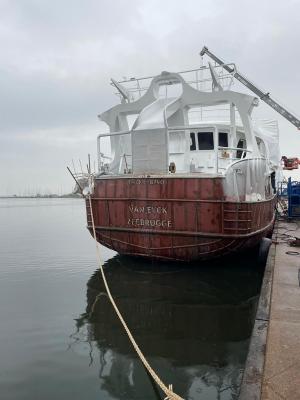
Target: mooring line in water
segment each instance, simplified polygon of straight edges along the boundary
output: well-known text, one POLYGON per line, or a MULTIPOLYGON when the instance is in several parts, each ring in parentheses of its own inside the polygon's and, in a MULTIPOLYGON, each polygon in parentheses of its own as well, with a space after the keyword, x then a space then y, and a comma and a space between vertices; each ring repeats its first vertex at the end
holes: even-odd
POLYGON ((146 359, 139 347, 130 331, 117 306, 110 291, 105 275, 102 262, 98 243, 96 237, 96 233, 95 229, 94 218, 91 199, 91 195, 88 194, 89 205, 92 225, 93 235, 95 241, 97 257, 98 263, 106 290, 108 297, 126 332, 130 341, 143 364, 149 373, 152 378, 161 389, 166 395, 166 398, 163 400, 185 400, 174 392, 172 385, 166 386, 158 376, 152 368, 146 359))

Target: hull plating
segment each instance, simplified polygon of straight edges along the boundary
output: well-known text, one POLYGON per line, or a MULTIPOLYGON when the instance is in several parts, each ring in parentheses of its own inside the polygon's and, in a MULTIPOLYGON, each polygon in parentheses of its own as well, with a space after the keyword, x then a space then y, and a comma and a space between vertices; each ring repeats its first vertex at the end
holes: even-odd
MULTIPOLYGON (((221 177, 193 178, 157 177, 159 178, 112 178, 96 179, 92 203, 97 239, 103 245, 123 254, 163 259, 188 261, 216 257, 254 246, 272 229, 274 218, 274 198, 265 201, 255 202, 228 202, 224 200, 222 181, 221 177)), ((88 228, 91 232, 91 215, 88 203, 86 203, 88 228)))

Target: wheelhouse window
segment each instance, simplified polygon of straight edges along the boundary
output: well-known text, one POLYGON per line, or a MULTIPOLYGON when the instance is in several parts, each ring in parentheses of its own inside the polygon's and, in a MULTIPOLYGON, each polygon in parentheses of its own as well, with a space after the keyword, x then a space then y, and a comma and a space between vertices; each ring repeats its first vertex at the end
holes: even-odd
POLYGON ((219 132, 218 135, 219 146, 222 147, 228 147, 228 136, 226 132, 219 132))
MULTIPOLYGON (((242 139, 241 138, 238 142, 237 147, 238 148, 244 149, 246 147, 245 145, 245 141, 242 139)), ((243 152, 243 150, 238 150, 237 153, 236 157, 238 158, 242 158, 243 154, 244 153, 244 157, 245 157, 245 153, 243 152)))
POLYGON ((213 132, 198 132, 198 140, 199 150, 213 150, 214 148, 213 132))
POLYGON ((196 150, 196 143, 195 134, 194 132, 190 132, 190 151, 192 151, 196 150))

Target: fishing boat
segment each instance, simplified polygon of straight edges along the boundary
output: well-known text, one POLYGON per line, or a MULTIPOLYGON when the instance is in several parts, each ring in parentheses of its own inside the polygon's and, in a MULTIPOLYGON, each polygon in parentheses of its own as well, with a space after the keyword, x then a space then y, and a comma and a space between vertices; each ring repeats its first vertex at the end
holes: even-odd
POLYGON ((272 231, 274 222, 275 184, 280 158, 278 143, 278 126, 275 121, 254 121, 251 116, 253 109, 259 105, 259 98, 232 89, 233 73, 227 73, 223 66, 213 66, 209 64, 196 69, 175 73, 165 71, 154 77, 134 78, 110 82, 120 99, 120 103, 99 115, 99 119, 107 124, 109 131, 99 134, 97 139, 98 169, 90 186, 92 210, 87 199, 86 203, 88 228, 92 234, 91 210, 93 212, 97 241, 121 254, 167 260, 191 261, 218 257, 255 246, 272 231))

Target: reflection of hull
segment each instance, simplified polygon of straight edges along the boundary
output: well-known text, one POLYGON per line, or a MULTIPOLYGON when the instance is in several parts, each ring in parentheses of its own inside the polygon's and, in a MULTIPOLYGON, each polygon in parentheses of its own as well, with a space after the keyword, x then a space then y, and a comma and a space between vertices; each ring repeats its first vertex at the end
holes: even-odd
MULTIPOLYGON (((213 267, 216 274, 220 271, 220 279, 212 278, 212 267, 204 266, 200 275, 197 269, 192 268, 188 271, 182 268, 174 272, 157 274, 153 270, 148 273, 141 273, 126 268, 126 259, 117 257, 112 263, 111 267, 106 269, 106 273, 112 293, 127 323, 132 329, 135 337, 142 345, 144 353, 174 359, 180 364, 185 364, 185 353, 189 352, 190 362, 199 363, 199 352, 202 363, 209 363, 211 356, 211 349, 208 343, 216 342, 214 350, 222 359, 224 350, 224 342, 236 342, 247 341, 251 332, 256 307, 260 281, 255 273, 250 277, 247 272, 236 277, 236 267, 225 276, 217 266, 213 267)), ((98 337, 109 338, 112 344, 117 348, 119 352, 127 354, 129 347, 128 340, 121 327, 108 299, 105 295, 96 298, 99 293, 106 292, 99 271, 92 276, 88 284, 87 296, 88 300, 87 312, 93 325, 93 331, 94 339, 98 337)), ((138 270, 143 267, 142 263, 137 265, 138 270)), ((146 265, 147 269, 151 269, 151 265, 146 265)), ((243 266, 247 268, 244 261, 243 266)))
MULTIPOLYGON (((140 304, 134 304, 130 301, 122 300, 120 307, 128 325, 132 328, 135 338, 142 347, 144 354, 174 360, 175 365, 183 366, 188 364, 197 365, 201 360, 201 364, 210 364, 212 357, 212 345, 214 357, 219 360, 226 359, 230 353, 230 342, 237 342, 236 351, 240 347, 246 349, 253 322, 253 318, 256 308, 256 298, 241 306, 226 306, 222 307, 197 305, 192 305, 187 314, 187 307, 174 304, 161 304, 157 305, 148 303, 140 304)), ((109 338, 109 343, 122 354, 128 354, 130 347, 128 339, 116 317, 110 313, 111 305, 108 300, 101 298, 95 309, 95 315, 91 319, 93 326, 93 338, 100 337, 109 338)), ((245 356, 242 351, 241 359, 245 356)))
MULTIPOLYGON (((153 258, 188 261, 216 257, 255 246, 265 236, 272 230, 274 218, 274 198, 265 201, 253 202, 230 202, 224 200, 222 178, 176 178, 164 176, 153 178, 103 178, 95 180, 95 190, 92 198, 97 238, 99 242, 121 254, 135 255, 153 258)), ((88 226, 91 232, 90 210, 87 202, 88 226)))
MULTIPOLYGON (((126 322, 147 359, 165 382, 173 382, 175 391, 185 398, 216 398, 226 389, 233 399, 238 392, 240 376, 245 361, 257 303, 261 279, 262 270, 254 267, 255 261, 251 256, 239 261, 231 260, 228 266, 221 265, 216 261, 203 264, 201 270, 192 265, 183 267, 181 263, 159 264, 147 262, 143 260, 117 256, 105 263, 105 273, 113 296, 126 322)), ((84 322, 87 326, 88 342, 97 344, 99 354, 101 387, 109 392, 114 398, 127 400, 156 399, 149 379, 135 353, 106 295, 100 271, 96 271, 88 281, 86 314, 77 320, 78 331, 84 322)))

